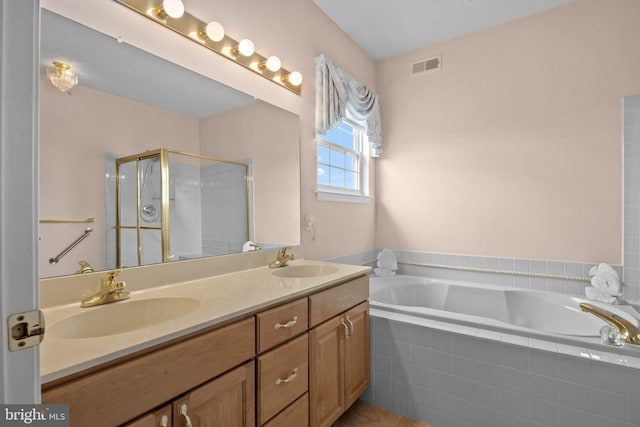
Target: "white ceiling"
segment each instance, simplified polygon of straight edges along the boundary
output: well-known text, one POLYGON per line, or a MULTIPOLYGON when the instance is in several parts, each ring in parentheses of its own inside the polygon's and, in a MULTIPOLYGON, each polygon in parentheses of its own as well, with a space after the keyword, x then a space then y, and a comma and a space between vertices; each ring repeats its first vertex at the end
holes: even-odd
POLYGON ((509 21, 568 3, 575 0, 312 0, 374 60, 383 59, 509 21))
POLYGON ((205 117, 255 101, 253 97, 127 44, 49 11, 42 8, 41 21, 41 66, 43 74, 53 60, 69 63, 78 72, 80 84, 98 90, 127 98, 163 109, 198 118, 205 117))

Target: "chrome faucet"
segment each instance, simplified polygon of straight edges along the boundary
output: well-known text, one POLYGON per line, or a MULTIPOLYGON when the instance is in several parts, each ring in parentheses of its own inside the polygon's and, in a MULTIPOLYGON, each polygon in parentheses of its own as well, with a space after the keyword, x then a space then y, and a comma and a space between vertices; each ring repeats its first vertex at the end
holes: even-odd
POLYGON ((114 270, 103 275, 100 288, 97 293, 93 295, 81 300, 81 307, 90 307, 115 302, 128 299, 130 297, 129 292, 124 290, 126 285, 124 281, 118 281, 117 277, 121 274, 121 270, 114 270))
POLYGON ((279 250, 275 261, 269 264, 269 268, 278 268, 287 266, 289 261, 294 259, 294 254, 291 247, 285 247, 280 249, 279 250))
POLYGON ((628 343, 635 344, 640 344, 640 329, 626 319, 589 303, 580 303, 580 308, 582 311, 590 313, 610 324, 618 330, 620 339, 628 343))

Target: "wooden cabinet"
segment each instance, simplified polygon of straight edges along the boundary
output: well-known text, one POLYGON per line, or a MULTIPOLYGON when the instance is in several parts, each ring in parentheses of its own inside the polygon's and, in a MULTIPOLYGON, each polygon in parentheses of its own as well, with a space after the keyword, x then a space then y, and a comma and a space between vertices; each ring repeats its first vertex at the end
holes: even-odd
POLYGON ((258 393, 258 423, 262 425, 292 403, 308 390, 308 334, 305 334, 262 355, 257 357, 258 393))
POLYGON ((345 368, 344 383, 345 409, 348 409, 368 387, 370 382, 370 339, 369 306, 367 301, 350 310, 345 315, 345 319, 351 331, 344 345, 344 364, 345 368))
POLYGON ((171 401, 182 394, 255 357, 255 320, 251 317, 190 338, 84 376, 79 377, 55 386, 45 386, 42 395, 42 403, 70 403, 70 423, 72 427, 111 427, 125 423, 171 401))
POLYGON ((283 305, 256 314, 257 340, 257 352, 261 353, 302 333, 307 331, 308 327, 308 299, 305 297, 283 305))
POLYGON ((212 426, 251 427, 255 426, 254 411, 255 394, 254 379, 254 362, 251 361, 198 387, 160 408, 124 425, 123 427, 201 427, 212 426))
POLYGON ((357 306, 326 321, 310 331, 310 372, 309 376, 310 404, 310 427, 329 426, 345 411, 349 408, 362 392, 368 387, 370 379, 370 344, 368 306, 368 302, 363 302, 357 306))
POLYGON ((345 412, 368 386, 370 378, 369 323, 368 310, 369 280, 366 275, 257 314, 257 327, 258 353, 269 351, 258 355, 257 382, 258 425, 266 427, 284 426, 330 426, 341 414, 345 412), (307 333, 309 327, 313 328, 307 333))
POLYGON ((321 291, 304 295, 292 301, 258 312, 253 316, 168 343, 86 373, 43 386, 42 403, 70 403, 70 427, 110 427, 120 425, 126 427, 206 427, 213 426, 236 427, 288 427, 329 426, 353 403, 369 384, 369 356, 368 277, 363 276, 321 291))
POLYGON ((172 427, 172 408, 170 404, 168 404, 143 416, 131 422, 124 425, 124 427, 172 427))
POLYGON ((201 427, 212 426, 251 427, 255 426, 255 409, 254 362, 252 361, 229 372, 193 390, 184 396, 173 401, 173 427, 201 427))
POLYGON ((270 421, 263 427, 308 427, 309 423, 309 400, 308 393, 306 393, 293 403, 270 421))

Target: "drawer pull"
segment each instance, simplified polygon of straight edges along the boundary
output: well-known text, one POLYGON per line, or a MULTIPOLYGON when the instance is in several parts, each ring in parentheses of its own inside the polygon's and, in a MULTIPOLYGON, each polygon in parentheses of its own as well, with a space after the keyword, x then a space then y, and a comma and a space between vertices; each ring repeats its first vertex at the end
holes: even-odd
POLYGON ((293 381, 297 376, 297 374, 298 368, 294 368, 294 369, 291 375, 290 375, 285 379, 278 378, 275 382, 276 385, 279 385, 283 383, 289 383, 293 381))
POLYGON ((349 336, 352 336, 354 332, 354 326, 353 322, 349 319, 349 315, 346 315, 346 320, 349 326, 349 336))
POLYGON ((343 324, 344 330, 344 334, 345 338, 349 338, 350 334, 350 332, 349 328, 345 322, 346 321, 342 318, 340 319, 342 326, 343 324))
POLYGON ((160 420, 160 427, 168 427, 168 424, 169 420, 167 415, 162 415, 161 419, 160 420))
POLYGON ((190 418, 187 413, 187 406, 186 404, 182 404, 180 408, 180 414, 184 416, 185 420, 185 426, 183 427, 192 427, 192 424, 190 418))
POLYGON ((294 326, 297 322, 298 317, 294 315, 293 319, 284 324, 278 323, 275 325, 275 329, 277 330, 281 328, 290 328, 294 326))

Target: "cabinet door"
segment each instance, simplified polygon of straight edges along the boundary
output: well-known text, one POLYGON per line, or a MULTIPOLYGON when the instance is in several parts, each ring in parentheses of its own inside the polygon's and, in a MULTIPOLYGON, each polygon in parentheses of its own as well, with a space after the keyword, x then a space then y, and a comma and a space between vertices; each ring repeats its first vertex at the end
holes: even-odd
POLYGON ((173 427, 205 427, 214 426, 237 427, 255 427, 255 402, 254 362, 252 361, 229 372, 197 388, 173 402, 173 427))
POLYGON ((172 409, 171 405, 166 405, 159 409, 143 416, 131 422, 124 425, 123 427, 172 427, 172 409))
POLYGON ((322 324, 310 331, 310 373, 309 377, 310 399, 310 427, 330 426, 344 411, 344 369, 342 357, 346 326, 343 325, 341 316, 337 316, 322 324))
POLYGON ((345 320, 350 329, 350 336, 345 340, 344 349, 345 377, 345 410, 349 408, 366 389, 370 382, 370 342, 368 302, 364 302, 344 314, 345 320))

